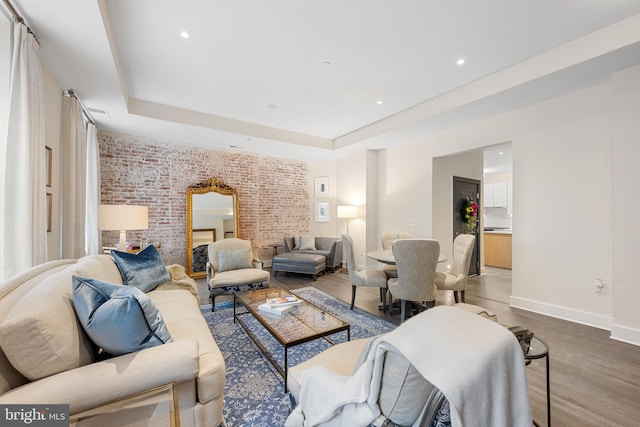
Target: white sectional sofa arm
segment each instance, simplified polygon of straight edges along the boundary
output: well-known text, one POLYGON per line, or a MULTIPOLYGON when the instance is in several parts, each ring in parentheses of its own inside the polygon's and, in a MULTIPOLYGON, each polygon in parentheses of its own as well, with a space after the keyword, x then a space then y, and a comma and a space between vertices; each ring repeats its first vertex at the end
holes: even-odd
POLYGON ((103 405, 153 388, 171 383, 177 383, 195 379, 199 372, 199 347, 196 339, 183 339, 177 341, 97 362, 49 376, 13 389, 0 396, 0 404, 45 404, 66 403, 70 404, 70 413, 73 414, 103 405))

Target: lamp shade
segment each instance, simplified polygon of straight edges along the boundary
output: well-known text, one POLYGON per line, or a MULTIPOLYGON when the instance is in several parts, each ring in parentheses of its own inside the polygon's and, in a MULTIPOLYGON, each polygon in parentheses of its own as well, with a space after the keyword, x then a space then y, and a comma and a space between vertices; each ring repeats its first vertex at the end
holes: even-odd
POLYGON ((124 205, 99 205, 98 228, 102 230, 133 230, 148 229, 148 206, 124 205))
POLYGON ((337 209, 337 218, 350 219, 359 217, 358 216, 358 207, 356 206, 338 206, 337 209))

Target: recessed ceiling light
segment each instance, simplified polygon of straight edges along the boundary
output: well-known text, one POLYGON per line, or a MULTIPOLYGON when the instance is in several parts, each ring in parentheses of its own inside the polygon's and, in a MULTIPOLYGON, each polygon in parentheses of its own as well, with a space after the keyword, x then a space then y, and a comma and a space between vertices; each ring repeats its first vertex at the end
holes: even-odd
POLYGON ((383 101, 382 100, 378 100, 376 103, 379 105, 383 104, 383 101))
POLYGON ((456 62, 457 65, 460 66, 464 64, 465 64, 466 60, 463 58, 459 58, 456 62))
POLYGON ((186 31, 182 31, 180 34, 184 39, 188 39, 190 38, 190 34, 186 31))
POLYGON ((322 66, 326 68, 330 68, 332 64, 330 62, 326 61, 322 63, 322 66))
POLYGON ((504 155, 504 152, 501 151, 497 154, 501 155, 504 155))
POLYGON ((277 105, 271 103, 266 106, 270 109, 276 109, 277 107, 277 105))

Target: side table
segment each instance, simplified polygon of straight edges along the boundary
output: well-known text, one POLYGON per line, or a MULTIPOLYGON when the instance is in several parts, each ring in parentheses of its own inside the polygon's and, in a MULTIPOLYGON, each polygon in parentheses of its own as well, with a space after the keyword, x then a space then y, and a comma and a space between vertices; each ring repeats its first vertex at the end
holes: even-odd
MULTIPOLYGON (((551 427, 550 400, 550 383, 549 372, 550 374, 549 365, 549 348, 546 342, 535 335, 534 336, 531 341, 529 350, 525 356, 525 364, 528 365, 534 360, 542 358, 546 358, 546 384, 547 406, 547 426, 551 427)), ((534 421, 535 426, 539 425, 534 421)))

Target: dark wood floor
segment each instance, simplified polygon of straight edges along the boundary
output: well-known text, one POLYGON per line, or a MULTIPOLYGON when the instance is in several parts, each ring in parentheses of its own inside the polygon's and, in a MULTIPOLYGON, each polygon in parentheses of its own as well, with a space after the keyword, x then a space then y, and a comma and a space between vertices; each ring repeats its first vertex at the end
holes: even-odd
MULTIPOLYGON (((509 307, 508 303, 511 290, 511 271, 489 268, 486 274, 469 279, 466 302, 482 306, 496 313, 500 323, 507 325, 519 325, 531 330, 549 344, 550 351, 552 426, 640 426, 640 347, 609 339, 610 332, 509 307)), ((271 278, 271 285, 291 289, 309 286, 314 286, 339 299, 350 302, 351 288, 347 274, 337 272, 318 277, 316 281, 305 275, 279 273, 277 278, 271 278)), ((546 408, 545 367, 544 358, 533 362, 527 369, 533 417, 541 426, 546 425, 546 408)), ((379 294, 377 289, 358 288, 355 306, 398 324, 400 315, 384 313, 378 309, 379 294)), ((452 292, 438 292, 437 305, 453 304, 452 292)), ((202 304, 206 303, 206 284, 200 279, 202 304)))

